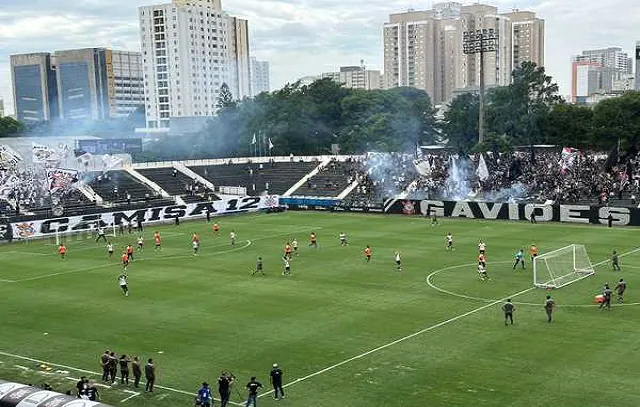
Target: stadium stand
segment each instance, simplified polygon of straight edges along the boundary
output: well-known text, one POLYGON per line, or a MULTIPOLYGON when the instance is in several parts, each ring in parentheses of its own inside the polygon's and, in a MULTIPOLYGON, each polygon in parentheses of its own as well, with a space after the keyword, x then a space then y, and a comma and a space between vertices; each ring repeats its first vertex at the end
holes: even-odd
POLYGON ((118 203, 127 202, 127 196, 130 195, 130 202, 141 201, 147 201, 159 199, 159 194, 150 187, 138 181, 125 171, 121 170, 113 170, 105 173, 97 172, 90 172, 85 174, 84 179, 87 184, 92 187, 95 192, 106 201, 118 203))
POLYGON ((346 161, 339 161, 334 159, 317 174, 309 179, 306 183, 295 191, 292 195, 327 197, 333 197, 337 196, 354 180, 356 175, 362 170, 361 164, 357 161, 350 159, 346 161))
POLYGON ((192 179, 183 173, 172 167, 163 167, 159 168, 153 168, 137 169, 136 171, 145 177, 159 185, 166 192, 173 196, 182 196, 185 202, 192 202, 204 199, 210 197, 215 200, 220 199, 214 193, 196 180, 192 179))

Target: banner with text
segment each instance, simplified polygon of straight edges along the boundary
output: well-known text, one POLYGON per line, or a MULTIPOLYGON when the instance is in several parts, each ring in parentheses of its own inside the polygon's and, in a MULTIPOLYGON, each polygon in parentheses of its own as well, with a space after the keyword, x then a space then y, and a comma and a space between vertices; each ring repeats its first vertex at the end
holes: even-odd
POLYGON ((78 232, 96 229, 97 224, 103 227, 122 224, 155 223, 170 222, 176 219, 185 220, 205 217, 208 213, 213 216, 273 209, 279 207, 279 197, 274 195, 256 197, 228 198, 222 200, 207 202, 192 203, 183 205, 175 205, 134 210, 128 210, 49 219, 15 223, 11 223, 11 228, 13 239, 24 239, 44 237, 54 235, 57 231, 61 233, 78 232))
POLYGON ((536 222, 564 222, 588 224, 607 224, 610 219, 613 226, 640 226, 640 209, 623 207, 605 207, 585 205, 576 205, 562 204, 558 205, 498 203, 463 201, 415 200, 395 199, 389 199, 384 202, 384 212, 394 214, 418 215, 429 216, 434 215, 440 217, 456 217, 478 219, 531 220, 532 214, 536 222))

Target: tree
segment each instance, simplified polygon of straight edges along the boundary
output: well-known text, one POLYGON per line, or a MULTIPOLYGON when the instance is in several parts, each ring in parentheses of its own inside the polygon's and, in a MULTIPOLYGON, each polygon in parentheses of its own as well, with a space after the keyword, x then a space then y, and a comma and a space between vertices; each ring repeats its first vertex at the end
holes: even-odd
POLYGON ((452 101, 444 115, 444 120, 440 123, 440 128, 447 141, 447 145, 456 149, 467 152, 473 148, 478 141, 479 111, 479 95, 474 93, 466 93, 458 96, 452 101))
POLYGON ((219 97, 218 95, 216 107, 222 110, 230 108, 236 108, 237 104, 229 87, 226 83, 223 83, 220 88, 219 97))
POLYGON ((7 116, 8 117, 0 117, 0 137, 9 137, 14 136, 22 132, 25 128, 24 124, 11 117, 7 116))
POLYGON ((623 147, 637 146, 640 142, 640 92, 629 92, 620 97, 604 100, 597 104, 594 108, 593 115, 592 136, 592 144, 597 148, 604 150, 608 150, 617 144, 619 139, 623 147))
POLYGON ((579 148, 586 148, 591 147, 592 142, 593 124, 594 111, 589 107, 562 103, 554 106, 546 117, 543 126, 546 143, 562 146, 569 146, 579 148))

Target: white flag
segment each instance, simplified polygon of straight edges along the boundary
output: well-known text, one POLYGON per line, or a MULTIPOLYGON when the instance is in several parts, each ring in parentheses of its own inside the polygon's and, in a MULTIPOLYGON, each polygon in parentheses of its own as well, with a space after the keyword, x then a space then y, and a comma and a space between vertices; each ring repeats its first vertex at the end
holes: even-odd
POLYGON ((431 172, 431 168, 430 164, 428 160, 420 159, 416 160, 414 160, 414 165, 416 169, 416 170, 421 176, 426 177, 430 176, 431 172))
POLYGON ((257 142, 256 135, 254 132, 253 137, 251 144, 251 145, 255 145, 257 142))
POLYGON ((486 163, 482 154, 480 154, 480 157, 478 167, 476 173, 481 181, 485 181, 489 178, 489 174, 488 169, 486 163))
POLYGON ((268 144, 269 150, 270 150, 274 148, 274 146, 270 138, 270 137, 268 138, 269 146, 268 144))

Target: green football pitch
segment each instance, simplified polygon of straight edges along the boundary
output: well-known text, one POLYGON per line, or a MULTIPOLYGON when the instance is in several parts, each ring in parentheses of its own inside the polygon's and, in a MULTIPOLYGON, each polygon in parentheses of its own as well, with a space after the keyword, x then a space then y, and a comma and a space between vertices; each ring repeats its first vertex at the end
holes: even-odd
MULTIPOLYGON (((202 220, 157 228, 163 235, 163 251, 153 252, 153 228, 144 231, 147 247, 128 268, 130 296, 126 298, 118 287, 119 255, 107 258, 106 245, 81 236, 67 238, 68 259, 58 258, 54 240, 15 243, 0 247, 0 378, 39 385, 45 382, 62 392, 73 388, 81 374, 99 382, 99 357, 106 349, 156 360, 158 374, 156 391, 147 394, 124 384, 100 388, 103 402, 117 406, 190 406, 200 382, 214 383, 223 368, 239 377, 231 400, 242 403, 248 378, 254 375, 265 385, 259 405, 324 406, 570 406, 640 406, 640 392, 637 380, 640 322, 640 300, 634 287, 640 286, 640 257, 636 230, 579 225, 441 219, 441 224, 432 228, 430 220, 416 217, 306 212, 218 217, 222 232, 214 237, 210 225, 202 220), (556 290, 534 289, 530 262, 525 270, 511 268, 514 252, 535 242, 543 253, 574 243, 585 245, 597 274, 556 290), (606 281, 613 284, 623 276, 629 284, 624 306, 615 305, 607 312, 592 304, 606 281), (267 373, 275 362, 284 369, 287 400, 273 401, 267 373), (283 277, 282 249, 287 240, 294 238, 300 242, 299 255, 292 260, 292 275, 283 277), (487 243, 487 268, 491 281, 479 281, 476 269, 478 239, 487 243), (501 304, 509 296, 516 303, 515 326, 504 326, 501 304), (553 323, 548 324, 542 305, 549 292, 558 304, 553 323), (622 254, 620 272, 613 272, 608 259, 613 249, 622 254), (201 253, 196 257, 191 253, 191 233, 202 236, 201 253), (266 275, 251 276, 257 256, 263 256, 266 275), (446 232, 454 235, 455 251, 445 251, 446 232), (395 271, 394 249, 402 252, 402 272, 395 271), (367 244, 373 246, 373 260, 367 264, 362 253, 367 244), (307 247, 310 232, 318 233, 318 248, 307 247), (350 246, 341 247, 338 233, 348 234, 350 246), (238 244, 230 246, 229 231, 238 233, 238 244)), ((134 233, 112 239, 119 249, 138 238, 134 233)))

